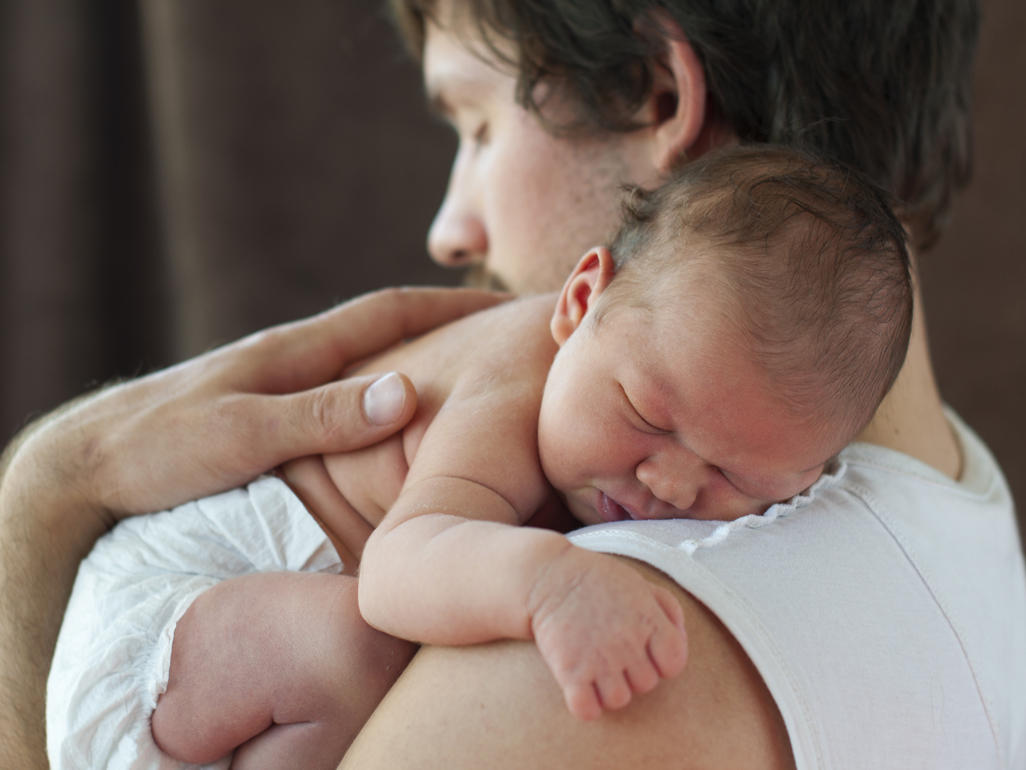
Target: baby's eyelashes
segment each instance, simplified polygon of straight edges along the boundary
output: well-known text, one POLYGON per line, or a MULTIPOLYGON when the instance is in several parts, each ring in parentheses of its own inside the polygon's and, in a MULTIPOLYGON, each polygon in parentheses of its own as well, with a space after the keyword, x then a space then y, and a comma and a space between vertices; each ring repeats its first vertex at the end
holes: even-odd
POLYGON ((655 435, 669 435, 673 431, 660 427, 648 419, 644 415, 635 403, 630 397, 621 383, 618 383, 623 398, 626 403, 630 419, 636 428, 643 432, 655 435))

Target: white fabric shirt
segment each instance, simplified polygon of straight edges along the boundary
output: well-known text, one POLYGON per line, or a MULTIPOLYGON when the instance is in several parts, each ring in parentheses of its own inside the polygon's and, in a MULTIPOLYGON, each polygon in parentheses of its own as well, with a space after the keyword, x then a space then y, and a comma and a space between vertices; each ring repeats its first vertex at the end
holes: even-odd
POLYGON ((799 770, 915 770, 1026 769, 1026 578, 1012 499, 999 468, 983 444, 951 411, 947 414, 964 452, 963 476, 957 483, 911 457, 877 446, 856 443, 843 451, 831 469, 806 494, 764 513, 728 523, 674 520, 626 522, 590 527, 570 535, 576 545, 640 559, 663 571, 711 609, 738 640, 760 672, 783 717, 799 770))

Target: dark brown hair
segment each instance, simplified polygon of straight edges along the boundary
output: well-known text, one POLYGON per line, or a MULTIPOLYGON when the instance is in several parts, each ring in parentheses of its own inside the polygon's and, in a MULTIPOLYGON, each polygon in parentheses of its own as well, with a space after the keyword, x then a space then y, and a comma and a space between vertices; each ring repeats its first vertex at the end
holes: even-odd
MULTIPOLYGON (((519 103, 539 112, 536 86, 543 81, 570 95, 578 114, 569 129, 629 130, 632 116, 650 93, 654 69, 666 45, 654 14, 665 13, 676 21, 703 64, 710 96, 710 109, 722 116, 743 142, 768 142, 804 148, 859 169, 895 197, 920 249, 930 246, 943 227, 953 191, 967 183, 971 168, 970 90, 979 19, 977 0, 855 0, 812 2, 785 0, 452 0, 487 47, 517 73, 519 103), (504 55, 505 43, 512 41, 514 53, 504 55)), ((391 0, 397 23, 414 55, 421 56, 426 24, 438 0, 391 0)))
POLYGON ((888 205, 888 195, 858 172, 789 148, 749 145, 712 152, 681 168, 670 181, 653 191, 632 190, 625 203, 625 221, 610 249, 619 270, 610 287, 616 305, 616 282, 624 278, 627 293, 659 284, 658 278, 676 270, 696 269, 704 281, 701 291, 719 301, 721 317, 740 333, 740 340, 770 378, 780 402, 798 417, 839 420, 846 442, 867 424, 904 362, 912 323, 913 291, 904 229, 888 205))

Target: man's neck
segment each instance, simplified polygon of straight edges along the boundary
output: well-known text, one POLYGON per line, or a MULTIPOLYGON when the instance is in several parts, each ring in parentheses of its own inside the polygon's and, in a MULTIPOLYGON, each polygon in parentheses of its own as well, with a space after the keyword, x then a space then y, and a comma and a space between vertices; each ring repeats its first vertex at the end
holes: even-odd
POLYGON ((959 479, 962 468, 961 451, 943 412, 942 403, 931 363, 922 298, 916 280, 915 303, 912 332, 906 360, 891 390, 884 399, 871 422, 859 436, 858 440, 887 447, 907 454, 939 470, 951 478, 959 479))

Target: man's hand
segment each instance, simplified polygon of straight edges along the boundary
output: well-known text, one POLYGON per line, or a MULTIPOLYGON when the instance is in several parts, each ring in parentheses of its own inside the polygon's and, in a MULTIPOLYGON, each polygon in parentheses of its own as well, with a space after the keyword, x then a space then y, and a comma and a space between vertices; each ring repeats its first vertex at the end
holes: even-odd
POLYGON ((652 691, 661 679, 675 676, 683 670, 688 652, 681 605, 669 591, 648 581, 636 571, 608 556, 571 547, 546 571, 532 595, 531 622, 534 638, 542 657, 562 689, 567 706, 573 715, 585 720, 598 718, 604 710, 620 709, 629 703, 633 695, 652 691))
POLYGON ((390 289, 357 298, 321 315, 261 332, 171 368, 105 390, 44 421, 24 443, 64 484, 72 483, 86 501, 116 515, 154 511, 238 485, 290 458, 316 453, 348 450, 371 445, 401 428, 415 411, 416 395, 408 380, 399 376, 365 377, 338 380, 349 366, 400 341, 497 302, 501 295, 475 291, 434 289, 390 289))
POLYGON ((416 395, 409 380, 397 374, 336 380, 354 363, 397 342, 501 300, 500 295, 465 290, 395 289, 364 296, 316 317, 265 331, 174 367, 79 399, 27 428, 0 459, 0 767, 46 767, 43 733, 43 698, 52 650, 77 567, 97 537, 122 516, 167 508, 184 501, 238 485, 290 458, 308 454, 352 449, 372 444, 402 428, 416 409, 416 395))

